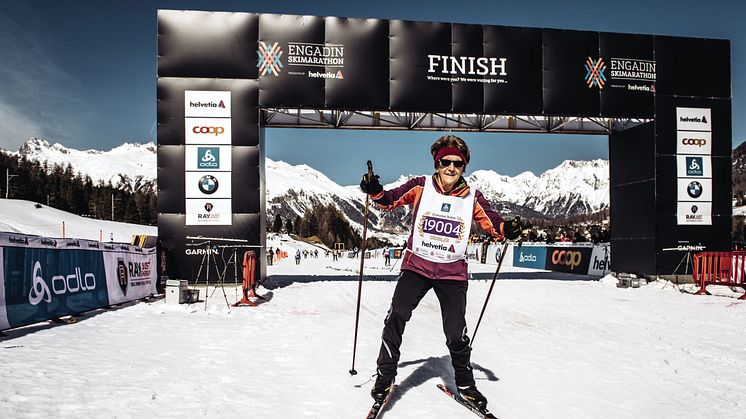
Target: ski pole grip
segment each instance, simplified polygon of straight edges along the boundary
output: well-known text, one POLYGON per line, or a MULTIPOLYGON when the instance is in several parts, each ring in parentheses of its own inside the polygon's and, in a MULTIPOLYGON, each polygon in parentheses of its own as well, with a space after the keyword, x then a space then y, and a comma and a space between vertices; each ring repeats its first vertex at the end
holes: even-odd
POLYGON ((372 179, 371 178, 373 174, 373 168, 372 163, 369 159, 367 162, 368 179, 372 179))

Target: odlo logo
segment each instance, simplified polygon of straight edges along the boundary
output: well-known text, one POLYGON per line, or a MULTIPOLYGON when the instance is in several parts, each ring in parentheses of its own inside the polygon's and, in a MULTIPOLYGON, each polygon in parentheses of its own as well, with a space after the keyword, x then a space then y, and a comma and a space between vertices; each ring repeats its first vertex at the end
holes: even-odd
POLYGON ((198 147, 198 160, 197 165, 198 169, 220 169, 220 149, 217 147, 198 147))
POLYGON ((28 296, 30 304, 37 305, 43 301, 49 304, 52 300, 52 293, 56 295, 61 295, 93 290, 96 288, 96 279, 94 273, 88 273, 82 275, 80 267, 74 267, 74 273, 67 275, 56 275, 51 278, 51 293, 49 286, 43 277, 40 261, 36 261, 34 265, 32 276, 32 284, 28 296))
POLYGON ((537 260, 536 255, 532 254, 528 254, 524 255, 521 251, 520 254, 519 261, 522 262, 536 262, 537 260))
POLYGON ((577 266, 579 266, 582 260, 582 253, 575 251, 555 250, 552 254, 551 259, 552 263, 556 265, 565 265, 573 269, 577 266))
POLYGON ((687 176, 703 176, 703 171, 702 167, 703 165, 703 161, 702 157, 686 157, 686 172, 687 176))

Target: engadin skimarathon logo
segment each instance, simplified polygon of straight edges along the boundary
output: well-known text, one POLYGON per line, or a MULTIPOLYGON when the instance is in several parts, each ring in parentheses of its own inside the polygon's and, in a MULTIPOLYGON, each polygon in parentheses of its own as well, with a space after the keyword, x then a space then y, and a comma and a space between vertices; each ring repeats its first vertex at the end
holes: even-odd
POLYGON ((600 90, 602 90, 607 80, 605 73, 607 67, 604 63, 602 58, 595 60, 588 56, 583 68, 587 71, 584 78, 588 88, 596 87, 600 90))
POLYGON ((508 83, 506 76, 508 76, 507 67, 508 59, 504 57, 485 57, 451 56, 427 54, 427 58, 428 62, 427 79, 433 81, 464 82, 472 82, 492 84, 508 83))
POLYGON ((59 296, 94 290, 96 287, 96 279, 94 273, 87 273, 83 274, 80 267, 75 267, 74 272, 66 275, 60 274, 51 277, 51 282, 49 283, 44 279, 40 261, 35 261, 32 274, 31 285, 28 296, 28 300, 31 305, 38 305, 43 301, 47 303, 51 303, 54 295, 59 296))
POLYGON ((287 61, 288 65, 303 66, 310 66, 344 68, 344 45, 328 43, 321 44, 296 42, 288 42, 288 50, 287 61))
POLYGON ((197 156, 197 169, 220 169, 220 149, 217 147, 198 147, 197 156))
POLYGON ((215 176, 209 175, 205 175, 200 178, 198 182, 198 187, 201 192, 207 195, 214 194, 219 189, 219 184, 218 180, 215 176))
POLYGON ((656 62, 651 60, 647 60, 624 58, 612 58, 610 60, 610 70, 609 74, 610 82, 617 80, 624 80, 631 83, 617 84, 612 84, 613 87, 622 87, 632 91, 638 91, 655 92, 656 70, 656 62), (636 84, 633 82, 646 82, 643 84, 636 84))
POLYGON ((268 74, 278 76, 284 66, 281 60, 283 52, 278 42, 270 44, 260 41, 257 51, 259 60, 257 64, 260 76, 264 76, 268 74))

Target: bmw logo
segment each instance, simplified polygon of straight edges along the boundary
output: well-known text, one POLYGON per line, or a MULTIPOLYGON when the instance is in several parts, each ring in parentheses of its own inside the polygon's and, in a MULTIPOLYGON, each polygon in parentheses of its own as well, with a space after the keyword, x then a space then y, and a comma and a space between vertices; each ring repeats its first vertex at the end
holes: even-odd
POLYGON ((703 191, 703 187, 700 183, 696 181, 691 181, 687 188, 688 195, 693 198, 697 198, 701 196, 703 191))
POLYGON ((198 183, 199 190, 203 193, 209 195, 214 194, 218 190, 219 184, 217 178, 211 175, 206 175, 201 177, 198 183))

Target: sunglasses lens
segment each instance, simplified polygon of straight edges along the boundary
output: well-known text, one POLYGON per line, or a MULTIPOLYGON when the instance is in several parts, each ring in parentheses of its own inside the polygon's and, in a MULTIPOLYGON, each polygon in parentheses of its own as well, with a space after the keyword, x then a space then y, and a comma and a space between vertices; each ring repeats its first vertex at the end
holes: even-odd
POLYGON ((447 167, 451 164, 453 164, 456 168, 460 168, 464 166, 464 162, 459 160, 460 161, 445 159, 446 158, 441 158, 439 162, 440 162, 441 167, 447 167))

